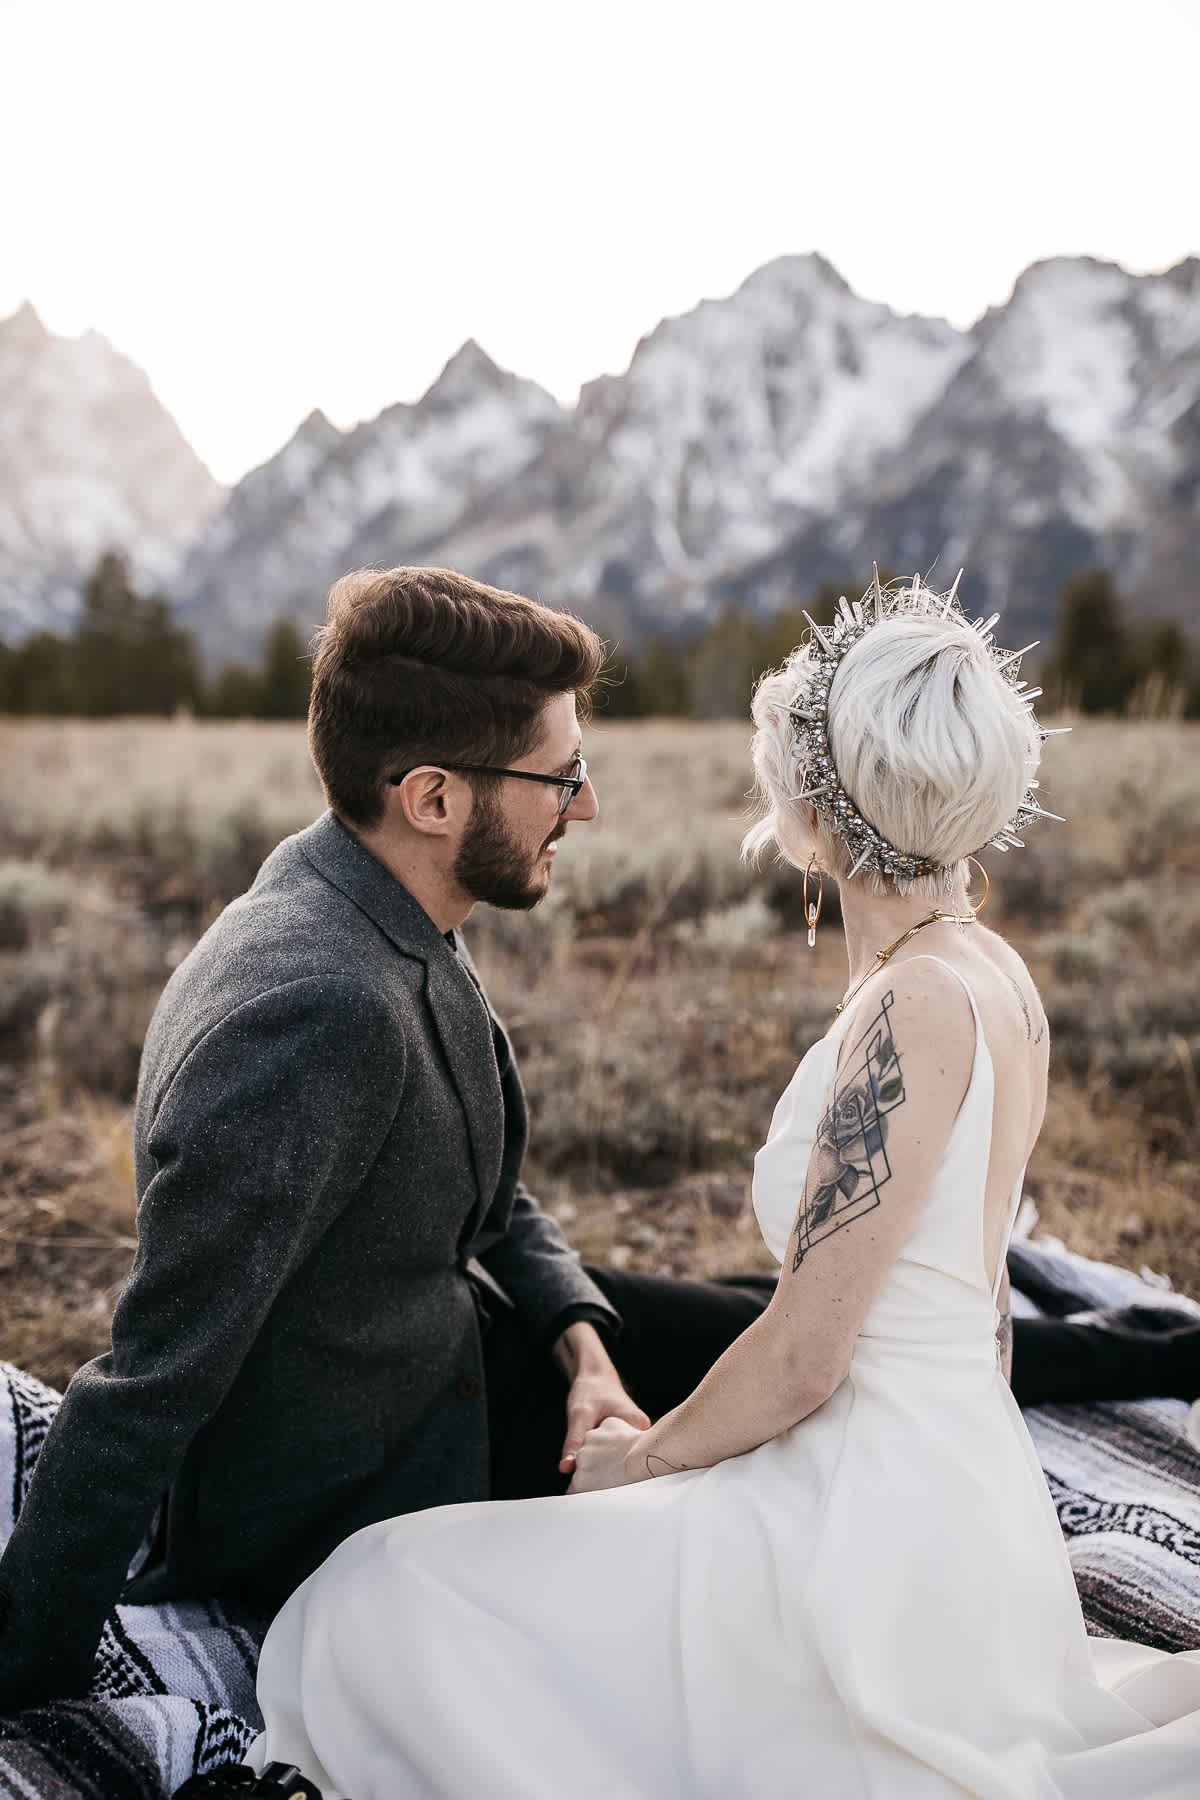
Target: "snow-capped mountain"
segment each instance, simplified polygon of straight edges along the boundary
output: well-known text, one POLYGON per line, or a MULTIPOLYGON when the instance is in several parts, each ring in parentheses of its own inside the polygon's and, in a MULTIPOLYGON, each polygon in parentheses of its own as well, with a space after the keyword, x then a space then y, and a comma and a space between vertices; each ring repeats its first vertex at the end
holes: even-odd
POLYGON ((299 439, 241 484, 192 553, 180 589, 181 609, 214 654, 218 619, 223 646, 260 640, 272 618, 286 612, 307 627, 318 622, 329 581, 355 563, 443 562, 579 611, 626 639, 706 611, 714 583, 838 506, 838 498, 899 445, 969 352, 963 336, 943 321, 898 317, 884 306, 857 298, 823 258, 784 258, 759 271, 732 297, 663 323, 638 346, 627 374, 590 383, 570 413, 530 384, 502 374, 471 344, 416 406, 393 408, 338 442, 323 439, 326 460, 298 485, 287 474, 294 457, 308 467, 313 446, 299 439))
POLYGON ((475 343, 465 344, 418 403, 396 405, 344 435, 314 412, 280 453, 245 478, 194 546, 177 593, 179 614, 215 660, 253 659, 276 618, 291 617, 309 631, 323 616, 325 594, 335 578, 356 565, 441 561, 441 547, 470 521, 495 509, 506 513, 528 470, 538 462, 564 413, 541 387, 500 370, 475 343))
POLYGON ((343 433, 315 412, 278 455, 242 480, 195 539, 172 593, 211 663, 256 657, 273 620, 288 616, 306 632, 320 622, 329 583, 357 564, 442 563, 577 611, 626 645, 706 619, 733 602, 764 613, 805 601, 820 581, 863 582, 872 565, 950 579, 964 563, 968 606, 1005 613, 1004 634, 1051 637, 1058 592, 1067 576, 1097 562, 1112 568, 1135 610, 1196 624, 1200 550, 1200 259, 1145 278, 1088 258, 1054 259, 1026 270, 1010 298, 966 332, 859 298, 820 256, 782 258, 753 274, 734 295, 662 323, 639 344, 626 373, 593 381, 567 409, 534 384, 503 371, 468 341, 425 395, 343 433))
POLYGON ((218 505, 224 492, 188 445, 141 372, 94 331, 73 340, 52 335, 28 303, 0 325, 0 639, 16 639, 39 627, 59 628, 69 623, 78 608, 81 583, 104 549, 126 552, 139 584, 164 590, 173 582, 182 553, 218 505))
POLYGON ((573 609, 626 643, 708 617, 732 601, 765 613, 804 600, 821 580, 863 580, 871 564, 952 575, 965 563, 970 604, 1009 614, 1005 628, 1049 637, 1061 582, 1096 561, 1112 567, 1136 608, 1194 621, 1200 529, 1200 261, 1144 278, 1091 259, 1057 259, 1026 270, 1009 301, 964 333, 939 320, 901 316, 857 296, 821 257, 786 257, 756 272, 734 295, 662 323, 638 346, 627 373, 590 383, 571 412, 497 369, 470 345, 417 406, 394 408, 345 437, 308 431, 237 489, 188 562, 180 591, 190 620, 214 652, 215 624, 244 643, 284 611, 307 628, 319 621, 328 582, 354 563, 443 562, 573 609), (265 502, 281 483, 287 500, 265 502))
POLYGON ((768 611, 821 578, 869 568, 872 558, 905 572, 937 566, 948 580, 965 563, 969 575, 963 595, 982 612, 1003 611, 1006 629, 1049 635, 1057 593, 1070 574, 1097 563, 1109 567, 1137 611, 1196 625, 1200 612, 1200 262, 1190 258, 1163 274, 1138 277, 1098 260, 1058 258, 1034 265, 1021 276, 1007 305, 991 309, 970 332, 971 350, 942 393, 915 423, 899 456, 881 462, 866 481, 844 491, 839 513, 795 534, 738 582, 742 597, 768 611))
POLYGON ((573 600, 581 603, 620 548, 623 518, 644 508, 652 549, 640 559, 636 588, 649 611, 669 592, 703 612, 713 583, 775 547, 802 526, 836 512, 841 499, 905 441, 914 422, 946 387, 968 350, 961 335, 944 321, 898 316, 884 306, 858 298, 822 257, 783 258, 756 272, 729 300, 703 303, 691 314, 664 322, 639 345, 627 374, 594 382, 583 390, 574 423, 582 448, 580 491, 589 530, 569 546, 581 565, 563 570, 573 600))

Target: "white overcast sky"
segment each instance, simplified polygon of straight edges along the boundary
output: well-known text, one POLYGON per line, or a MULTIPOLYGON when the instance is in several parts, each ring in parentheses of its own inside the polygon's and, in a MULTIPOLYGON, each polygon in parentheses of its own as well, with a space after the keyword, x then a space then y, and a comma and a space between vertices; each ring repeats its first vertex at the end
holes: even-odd
POLYGON ((465 337, 568 401, 592 375, 625 367, 638 338, 665 315, 732 291, 755 267, 780 254, 819 249, 862 295, 966 324, 1008 295, 1019 270, 1040 256, 1087 252, 1146 272, 1200 250, 1200 153, 1197 148, 1200 0, 603 0, 150 0, 0 0, 0 318, 28 298, 56 333, 97 328, 143 368, 197 450, 224 481, 273 453, 316 405, 342 426, 421 393, 465 337))

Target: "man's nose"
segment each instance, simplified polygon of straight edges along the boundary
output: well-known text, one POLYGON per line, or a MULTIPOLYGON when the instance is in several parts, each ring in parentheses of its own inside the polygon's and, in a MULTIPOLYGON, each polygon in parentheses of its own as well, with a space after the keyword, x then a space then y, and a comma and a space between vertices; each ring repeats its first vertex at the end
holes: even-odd
POLYGON ((575 796, 563 817, 582 822, 592 820, 597 816, 599 809, 598 798, 589 775, 579 792, 575 796))

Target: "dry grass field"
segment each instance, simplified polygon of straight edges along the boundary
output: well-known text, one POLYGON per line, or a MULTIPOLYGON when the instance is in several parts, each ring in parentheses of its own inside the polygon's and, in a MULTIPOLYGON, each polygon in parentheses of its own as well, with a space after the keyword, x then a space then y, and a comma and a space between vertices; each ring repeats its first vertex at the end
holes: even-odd
MULTIPOLYGON (((750 1159, 797 1059, 826 1025, 844 984, 835 908, 810 955, 800 929, 799 882, 792 870, 744 867, 737 852, 746 817, 748 728, 731 723, 598 723, 587 734, 602 816, 568 835, 549 901, 532 916, 478 911, 467 928, 485 979, 517 1042, 533 1115, 531 1182, 585 1254, 684 1274, 766 1265, 748 1205, 750 1159)), ((179 722, 0 722, 0 1353, 59 1383, 100 1346, 133 1243, 129 1114, 141 1035, 163 980, 222 905, 245 886, 278 837, 311 821, 322 805, 299 726, 179 722)), ((1027 1180, 1044 1231, 1091 1255, 1162 1272, 1200 1298, 1200 1245, 1194 1223, 1200 1167, 1200 726, 1084 722, 1046 747, 1045 802, 1070 822, 1031 831, 1027 849, 992 858, 989 918, 1025 954, 1044 992, 1054 1040, 1049 1116, 1027 1180)))

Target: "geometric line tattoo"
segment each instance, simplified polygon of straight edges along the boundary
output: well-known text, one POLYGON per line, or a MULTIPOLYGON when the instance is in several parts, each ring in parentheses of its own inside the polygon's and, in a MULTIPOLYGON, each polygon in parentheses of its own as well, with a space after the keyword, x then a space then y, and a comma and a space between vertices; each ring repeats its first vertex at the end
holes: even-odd
POLYGON ((905 1100, 899 1057, 891 1030, 889 1011, 895 1000, 891 990, 884 997, 879 1011, 850 1053, 846 1069, 836 1078, 831 1102, 818 1126, 806 1189, 796 1225, 797 1245, 792 1266, 794 1273, 815 1246, 880 1204, 880 1190, 892 1174, 886 1151, 887 1115, 905 1100))

